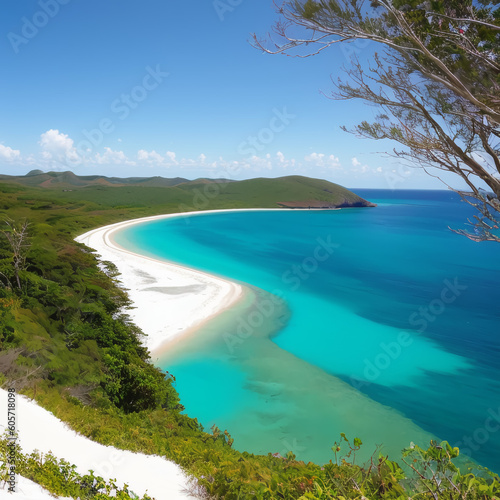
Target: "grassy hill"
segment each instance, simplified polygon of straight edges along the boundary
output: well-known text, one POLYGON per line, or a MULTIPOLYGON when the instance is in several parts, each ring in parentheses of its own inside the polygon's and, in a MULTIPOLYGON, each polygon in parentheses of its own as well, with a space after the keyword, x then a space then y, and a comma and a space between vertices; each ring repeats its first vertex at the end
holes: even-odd
POLYGON ((99 176, 77 176, 71 172, 45 173, 34 171, 25 176, 0 176, 0 182, 39 189, 24 195, 25 203, 37 206, 44 206, 53 202, 94 204, 95 209, 106 209, 110 208, 129 209, 145 214, 178 211, 190 211, 220 208, 242 208, 251 207, 274 208, 282 207, 299 208, 324 208, 373 206, 372 204, 342 186, 327 181, 298 176, 291 176, 274 179, 262 178, 240 181, 230 181, 222 179, 199 179, 191 181, 182 178, 166 179, 161 177, 124 179, 99 176))
POLYGON ((60 172, 49 172, 45 173, 40 170, 33 170, 24 176, 18 176, 0 175, 0 181, 9 182, 15 182, 24 186, 65 189, 94 186, 126 186, 131 185, 155 187, 167 187, 192 182, 187 179, 178 177, 174 178, 164 178, 159 176, 151 177, 132 177, 128 178, 110 177, 99 175, 79 176, 70 171, 60 172))
POLYGON ((286 206, 293 208, 305 208, 312 207, 317 208, 360 207, 373 205, 346 188, 328 181, 300 176, 289 176, 274 179, 262 178, 234 182, 226 186, 221 193, 222 197, 234 198, 251 204, 255 203, 265 207, 286 206))
MULTIPOLYGON (((196 420, 186 415, 170 378, 154 366, 140 341, 141 331, 125 316, 129 298, 118 285, 116 270, 112 263, 99 263, 86 247, 75 242, 74 237, 92 228, 137 217, 186 210, 264 207, 276 207, 283 202, 302 203, 313 200, 326 204, 358 203, 363 200, 341 186, 324 181, 295 176, 276 179, 256 179, 232 183, 206 180, 179 183, 174 186, 144 186, 136 179, 128 185, 117 185, 98 176, 81 184, 83 179, 70 173, 52 175, 35 172, 22 180, 4 177, 0 182, 0 384, 4 389, 13 388, 34 398, 77 431, 101 443, 129 450, 164 456, 177 462, 198 478, 207 498, 244 499, 356 499, 365 497, 373 499, 438 498, 437 494, 446 484, 446 498, 498 498, 500 494, 499 478, 481 471, 481 478, 461 477, 450 460, 457 454, 450 446, 433 444, 429 451, 417 449, 407 450, 409 462, 422 471, 440 466, 436 481, 418 482, 418 475, 409 476, 395 463, 384 457, 375 460, 370 469, 354 465, 348 457, 362 444, 358 441, 333 443, 332 460, 323 466, 297 461, 293 454, 259 456, 233 450, 230 434, 215 427, 207 433, 196 420), (6 235, 17 235, 25 220, 29 221, 29 239, 16 273, 16 258, 6 235), (443 476, 452 477, 458 486, 449 487, 443 476), (10 219, 17 229, 14 233, 5 222, 10 219)), ((20 453, 16 470, 56 494, 76 498, 96 498, 95 479, 69 474, 69 465, 38 456, 23 457, 20 453)), ((0 478, 5 482, 7 445, 5 439, 0 438, 0 478)))

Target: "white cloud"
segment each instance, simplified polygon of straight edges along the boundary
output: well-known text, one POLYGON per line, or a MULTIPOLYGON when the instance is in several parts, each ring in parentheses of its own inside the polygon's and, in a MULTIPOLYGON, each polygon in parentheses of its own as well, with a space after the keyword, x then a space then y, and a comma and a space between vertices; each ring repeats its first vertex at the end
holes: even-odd
POLYGON ((0 159, 5 160, 10 162, 19 161, 21 158, 21 154, 19 150, 15 150, 7 146, 0 144, 0 159))
POLYGON ((328 166, 332 168, 338 168, 341 166, 339 158, 334 156, 335 155, 330 155, 328 158, 328 166))
POLYGON ((169 151, 167 151, 166 154, 166 156, 172 163, 177 164, 176 155, 176 153, 169 151))
POLYGON ((308 162, 313 162, 317 164, 318 164, 322 163, 325 155, 323 154, 313 152, 309 155, 305 156, 305 161, 308 162))
POLYGON ((139 150, 137 154, 138 161, 139 160, 148 160, 149 156, 149 153, 145 150, 139 150))
POLYGON ((66 134, 61 133, 56 129, 51 129, 41 134, 39 143, 42 148, 42 157, 46 160, 53 160, 64 163, 68 160, 73 162, 79 159, 74 146, 74 141, 66 134))
POLYGON ((38 165, 38 162, 36 158, 33 154, 31 154, 26 157, 23 157, 22 159, 22 163, 28 166, 31 166, 38 165))
POLYGON ((323 167, 332 168, 336 169, 341 167, 339 158, 333 155, 326 156, 325 154, 313 152, 309 155, 305 156, 305 161, 309 164, 316 167, 323 167))
POLYGON ((263 158, 255 155, 250 158, 247 163, 242 163, 244 168, 251 169, 256 171, 265 170, 272 170, 272 163, 271 158, 269 154, 268 154, 263 158))
POLYGON ((116 164, 125 165, 134 165, 135 163, 128 158, 123 151, 115 151, 108 147, 104 147, 105 151, 103 154, 97 153, 92 161, 101 165, 111 164, 118 165, 116 164))
POLYGON ((365 174, 371 172, 377 172, 373 169, 369 169, 371 168, 366 164, 362 164, 357 158, 358 157, 353 157, 351 158, 351 162, 352 168, 348 171, 355 174, 356 178, 357 178, 359 174, 365 174))
POLYGON ((385 169, 365 166, 355 156, 350 159, 351 165, 349 169, 342 169, 339 158, 333 154, 326 154, 319 152, 313 152, 299 159, 289 157, 282 151, 253 156, 249 158, 226 159, 222 156, 210 157, 203 153, 193 155, 181 156, 172 151, 159 153, 155 150, 139 149, 128 155, 123 144, 124 150, 115 150, 110 147, 98 147, 82 152, 75 144, 72 138, 56 129, 50 129, 40 135, 39 143, 40 149, 36 154, 22 155, 19 150, 0 144, 0 162, 45 170, 62 168, 84 173, 81 169, 86 167, 107 175, 121 167, 128 167, 127 173, 140 175, 140 168, 147 168, 151 170, 151 175, 162 175, 168 169, 174 175, 180 175, 182 170, 184 176, 193 178, 201 176, 212 177, 221 177, 233 179, 255 177, 262 175, 293 173, 328 178, 334 174, 336 178, 342 178, 350 175, 350 178, 367 178, 370 174, 374 176, 384 175, 385 169))
POLYGON ((147 151, 142 149, 138 151, 137 156, 138 160, 145 161, 149 163, 153 164, 162 165, 165 160, 166 159, 154 150, 150 152, 147 151))

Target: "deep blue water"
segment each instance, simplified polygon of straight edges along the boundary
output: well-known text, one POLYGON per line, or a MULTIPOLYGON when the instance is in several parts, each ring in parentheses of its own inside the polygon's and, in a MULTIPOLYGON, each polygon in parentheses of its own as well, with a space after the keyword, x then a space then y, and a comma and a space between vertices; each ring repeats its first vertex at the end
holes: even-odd
MULTIPOLYGON (((166 359, 164 367, 176 375, 178 389, 189 414, 205 424, 220 423, 231 413, 234 417, 226 423, 246 447, 250 441, 246 436, 278 421, 283 443, 299 438, 306 457, 319 461, 329 459, 320 449, 322 437, 301 436, 298 419, 290 416, 292 406, 304 405, 303 396, 286 392, 300 383, 291 376, 280 381, 275 400, 262 396, 265 365, 248 365, 249 352, 264 359, 275 345, 294 356, 281 360, 278 348, 273 356, 291 370, 299 369, 294 360, 302 360, 324 373, 326 382, 317 382, 319 374, 311 372, 311 388, 316 406, 333 404, 330 386, 340 379, 355 389, 338 399, 355 398, 358 390, 367 404, 376 403, 358 424, 364 441, 377 443, 377 436, 366 436, 375 407, 382 411, 374 432, 385 424, 400 427, 403 440, 412 428, 408 422, 436 437, 447 440, 482 464, 500 473, 500 245, 491 242, 475 243, 450 231, 447 227, 461 228, 473 211, 453 193, 440 191, 354 190, 362 196, 380 205, 376 207, 335 211, 275 211, 210 214, 145 223, 120 232, 116 239, 120 244, 243 282, 283 297, 292 315, 264 349, 247 341, 247 354, 235 356, 225 340, 197 354, 166 359), (263 409, 273 407, 272 415, 262 419, 263 409), (238 423, 245 411, 248 418, 241 430, 238 423), (261 408, 253 420, 249 408, 261 408), (385 411, 390 410, 394 422, 388 422, 385 411)), ((326 413, 327 426, 348 425, 343 420, 331 421, 326 413)), ((314 427, 304 415, 300 425, 314 427)), ((248 320, 239 316, 239 329, 248 320)))

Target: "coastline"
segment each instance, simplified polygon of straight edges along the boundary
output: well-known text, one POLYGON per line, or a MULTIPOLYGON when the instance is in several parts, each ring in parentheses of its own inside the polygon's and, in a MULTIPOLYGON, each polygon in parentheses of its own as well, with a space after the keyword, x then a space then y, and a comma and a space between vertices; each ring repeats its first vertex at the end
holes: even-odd
MULTIPOLYGON (((387 444, 383 449, 393 456, 408 445, 407 436, 411 436, 420 444, 434 437, 398 413, 371 400, 341 380, 283 350, 273 343, 268 335, 244 335, 244 349, 239 349, 240 342, 226 346, 221 332, 235 335, 234 326, 227 329, 216 328, 218 343, 222 345, 224 357, 231 359, 231 366, 223 372, 215 370, 212 379, 203 376, 207 394, 222 374, 233 380, 234 397, 225 392, 217 402, 217 413, 209 417, 207 427, 212 421, 222 428, 232 429, 237 449, 250 450, 254 453, 266 453, 271 449, 284 455, 291 450, 299 451, 308 460, 323 462, 330 460, 330 447, 325 447, 325 442, 332 443, 338 438, 334 431, 339 429, 351 436, 361 435, 371 453, 377 444, 368 437, 375 435, 387 444), (226 407, 242 393, 250 393, 252 404, 241 411, 234 411, 226 407), (259 439, 253 434, 245 441, 248 427, 258 422, 259 439), (367 412, 374 416, 368 423, 356 417, 367 412), (322 409, 311 418, 308 408, 322 409), (380 432, 380 421, 392 423, 380 432), (311 387, 321 387, 321 391, 311 391, 311 387)), ((147 257, 121 247, 113 238, 121 230, 132 225, 167 218, 203 215, 228 210, 219 210, 154 216, 131 220, 102 227, 79 236, 76 240, 96 250, 102 260, 111 260, 121 273, 122 288, 130 288, 129 295, 136 309, 131 314, 133 321, 149 335, 144 343, 155 356, 175 356, 177 340, 181 350, 186 344, 198 349, 202 363, 210 363, 210 353, 203 349, 207 339, 215 338, 211 333, 228 310, 244 299, 251 299, 245 287, 230 281, 163 260, 147 257), (206 305, 202 315, 198 306, 189 308, 189 304, 197 300, 206 305), (217 316, 216 322, 210 324, 205 332, 204 324, 217 316), (186 337, 195 331, 200 334, 193 340, 186 337), (175 315, 176 325, 172 324, 170 315, 175 315)), ((197 414, 195 407, 189 414, 197 414)))
MULTIPOLYGON (((133 225, 167 218, 193 216, 228 211, 216 210, 145 217, 101 227, 79 236, 76 240, 95 250, 101 260, 112 260, 121 274, 119 278, 136 308, 130 311, 131 318, 148 336, 143 341, 156 365, 159 361, 178 375, 180 369, 174 364, 179 351, 198 361, 203 374, 202 379, 196 378, 196 388, 207 394, 217 383, 217 377, 226 377, 234 383, 217 398, 211 397, 212 412, 203 424, 207 429, 213 422, 220 428, 231 429, 235 449, 265 454, 270 450, 285 455, 290 450, 304 459, 325 463, 331 458, 331 448, 324 443, 335 443, 338 429, 350 436, 362 436, 367 448, 359 454, 360 459, 368 461, 378 445, 370 436, 377 436, 384 444, 384 452, 395 458, 409 444, 408 435, 422 445, 435 437, 392 409, 374 401, 340 379, 282 349, 272 341, 270 335, 276 329, 271 325, 263 331, 241 334, 232 317, 232 311, 241 307, 243 319, 250 317, 257 307, 254 290, 221 278, 171 262, 142 255, 121 247, 113 238, 120 230, 133 225), (232 361, 222 368, 220 363, 211 359, 214 352, 220 352, 232 361), (232 403, 242 397, 249 397, 250 405, 236 409, 232 403), (374 415, 368 422, 359 417, 367 413, 374 415), (258 432, 248 435, 248 429, 257 424, 258 432), (381 421, 392 423, 381 430, 381 421), (236 342, 227 344, 227 336, 236 342), (316 408, 312 417, 308 408, 316 408)), ((201 414, 185 394, 186 411, 193 416, 201 414)), ((201 404, 207 404, 201 397, 201 404)), ((291 209, 273 209, 287 211, 291 209)))
MULTIPOLYGON (((148 221, 226 211, 225 210, 168 214, 135 219, 101 227, 87 232, 75 238, 77 242, 85 244, 97 253, 100 260, 113 262, 120 273, 120 286, 126 289, 134 307, 128 314, 147 336, 141 339, 152 355, 159 356, 174 342, 191 334, 210 320, 246 299, 250 300, 252 291, 234 282, 163 260, 148 257, 123 248, 113 240, 113 234, 126 227, 148 221)), ((161 499, 167 493, 169 498, 176 499, 192 498, 190 491, 193 479, 177 464, 160 456, 142 454, 103 445, 82 436, 35 402, 24 396, 18 395, 20 445, 23 453, 29 454, 36 450, 43 453, 52 452, 58 458, 63 458, 75 465, 78 473, 85 474, 91 469, 107 480, 115 480, 119 486, 126 484, 140 495, 149 494, 161 499), (42 423, 46 432, 41 434, 37 431, 42 423), (141 471, 140 478, 136 473, 137 469, 141 471)), ((54 498, 49 492, 39 485, 21 476, 17 476, 17 494, 20 500, 54 498)), ((0 389, 0 408, 6 414, 6 390, 0 389)), ((0 431, 6 426, 0 421, 0 431)), ((0 497, 5 489, 0 486, 0 497)))
POLYGON ((146 256, 124 248, 115 242, 113 237, 117 232, 134 225, 157 220, 178 217, 187 217, 231 211, 256 211, 279 210, 289 211, 289 209, 225 209, 216 210, 169 214, 140 218, 101 227, 87 232, 75 238, 77 242, 82 243, 95 251, 101 261, 110 261, 115 264, 120 274, 119 280, 121 287, 125 288, 132 302, 133 309, 127 312, 131 319, 147 335, 141 340, 153 357, 159 357, 172 342, 191 334, 212 319, 241 301, 246 295, 245 287, 237 283, 200 271, 167 261, 146 256))

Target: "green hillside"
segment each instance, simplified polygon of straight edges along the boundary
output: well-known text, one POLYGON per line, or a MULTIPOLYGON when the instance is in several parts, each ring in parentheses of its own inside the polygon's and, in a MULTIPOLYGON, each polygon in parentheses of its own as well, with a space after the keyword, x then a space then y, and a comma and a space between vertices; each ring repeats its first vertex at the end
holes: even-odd
MULTIPOLYGON (((216 427, 204 430, 193 416, 187 416, 170 377, 155 368, 140 341, 142 333, 127 317, 128 297, 120 287, 113 263, 99 263, 89 249, 74 241, 74 237, 92 228, 137 217, 182 210, 274 206, 281 201, 300 201, 311 199, 338 203, 342 200, 359 201, 356 195, 333 183, 296 176, 278 179, 259 179, 223 184, 201 180, 171 187, 101 186, 74 187, 72 192, 53 187, 28 187, 12 181, 0 182, 0 386, 29 395, 79 432, 100 443, 134 451, 164 456, 175 461, 196 477, 204 491, 202 498, 247 499, 359 499, 439 498, 427 494, 440 488, 444 477, 453 477, 454 487, 447 487, 446 498, 498 498, 500 491, 499 479, 482 470, 481 477, 462 476, 452 462, 458 452, 445 444, 432 444, 429 451, 414 449, 405 451, 406 460, 421 471, 437 467, 440 472, 432 480, 420 481, 417 475, 411 476, 386 457, 374 457, 373 467, 365 468, 352 462, 361 442, 353 437, 350 443, 343 436, 333 445, 331 462, 322 465, 297 461, 291 452, 285 458, 275 454, 260 456, 233 450, 230 429, 223 433, 216 427), (26 221, 28 238, 17 257, 8 239, 21 234, 26 221)), ((113 498, 97 494, 96 484, 104 484, 92 476, 79 476, 65 463, 38 456, 26 457, 18 453, 17 472, 41 484, 55 494, 75 498, 113 498)), ((6 482, 7 442, 0 437, 0 479, 6 482)), ((122 500, 135 497, 120 493, 122 500)))
POLYGON ((139 214, 160 213, 174 211, 189 211, 222 208, 244 208, 249 207, 276 208, 285 206, 307 208, 328 208, 358 206, 371 206, 373 205, 342 186, 327 181, 298 176, 283 177, 275 179, 262 178, 240 181, 201 179, 190 181, 181 178, 167 179, 161 177, 124 179, 99 176, 77 176, 71 172, 51 173, 41 173, 37 171, 26 176, 0 176, 0 182, 37 188, 36 195, 26 194, 25 201, 30 202, 30 196, 42 203, 56 200, 67 203, 91 203, 97 209, 119 208, 137 210, 139 214))
MULTIPOLYGON (((260 178, 229 183, 221 191, 221 197, 227 199, 237 199, 243 202, 273 208, 287 202, 297 202, 298 206, 307 208, 313 202, 324 202, 325 206, 332 208, 343 206, 371 206, 371 204, 351 191, 339 185, 328 181, 299 176, 289 176, 274 179, 260 178)), ((179 186, 180 189, 189 189, 192 185, 187 186, 179 186)))
POLYGON ((79 176, 70 171, 58 172, 49 172, 45 173, 40 170, 33 170, 22 176, 18 176, 0 175, 0 181, 9 182, 15 182, 22 185, 34 187, 54 188, 57 189, 64 188, 69 189, 77 187, 102 186, 104 185, 115 186, 127 186, 132 185, 156 187, 167 187, 190 182, 188 179, 178 177, 174 178, 164 178, 159 176, 151 177, 133 177, 127 178, 109 177, 98 175, 79 176))

